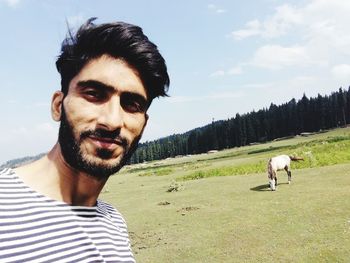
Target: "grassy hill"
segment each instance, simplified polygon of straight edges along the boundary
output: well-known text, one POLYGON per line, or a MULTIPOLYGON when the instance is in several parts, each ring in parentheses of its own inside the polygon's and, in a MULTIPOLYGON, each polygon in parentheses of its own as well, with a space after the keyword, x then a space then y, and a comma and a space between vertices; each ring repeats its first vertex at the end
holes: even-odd
POLYGON ((37 160, 44 156, 47 153, 42 153, 34 156, 30 156, 19 158, 14 159, 10 160, 5 163, 0 165, 0 170, 7 168, 15 168, 26 164, 37 160))
POLYGON ((350 128, 345 128, 309 136, 300 136, 290 139, 226 150, 215 153, 183 157, 125 167, 119 174, 112 177, 105 188, 101 197, 114 205, 122 212, 128 223, 133 249, 138 262, 349 262, 350 252, 350 128), (287 175, 283 172, 278 172, 279 184, 276 192, 272 192, 268 189, 266 168, 268 158, 281 153, 303 156, 305 161, 292 164, 292 184, 287 185, 287 175))

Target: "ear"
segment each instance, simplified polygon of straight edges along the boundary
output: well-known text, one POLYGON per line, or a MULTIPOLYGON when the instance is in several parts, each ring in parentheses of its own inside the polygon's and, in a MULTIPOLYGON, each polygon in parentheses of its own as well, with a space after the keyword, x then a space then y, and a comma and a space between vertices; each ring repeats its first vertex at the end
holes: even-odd
POLYGON ((53 95, 51 103, 51 115, 53 119, 53 120, 58 121, 62 120, 61 119, 62 110, 62 106, 64 95, 61 91, 56 91, 53 95))

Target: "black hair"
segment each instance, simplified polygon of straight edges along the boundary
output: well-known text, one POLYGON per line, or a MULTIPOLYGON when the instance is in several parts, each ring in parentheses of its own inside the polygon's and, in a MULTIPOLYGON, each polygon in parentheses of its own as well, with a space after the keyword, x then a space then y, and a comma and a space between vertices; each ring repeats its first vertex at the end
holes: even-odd
POLYGON ((170 82, 165 61, 155 44, 150 41, 144 34, 140 27, 130 24, 122 22, 118 22, 96 25, 92 22, 97 18, 90 18, 82 25, 74 35, 69 28, 68 35, 62 43, 61 52, 56 62, 57 69, 61 76, 61 89, 65 96, 68 92, 69 83, 91 59, 97 58, 105 54, 109 55, 116 58, 121 58, 138 71, 140 77, 144 85, 149 98, 149 104, 155 97, 162 96, 167 96, 167 92, 170 82))

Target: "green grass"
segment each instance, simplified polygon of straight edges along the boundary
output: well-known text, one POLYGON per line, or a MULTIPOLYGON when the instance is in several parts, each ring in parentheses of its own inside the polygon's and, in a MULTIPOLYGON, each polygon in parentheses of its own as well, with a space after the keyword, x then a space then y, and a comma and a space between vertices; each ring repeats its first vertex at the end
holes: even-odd
POLYGON ((222 151, 215 154, 205 154, 125 167, 121 173, 111 178, 107 186, 108 190, 102 194, 102 198, 117 207, 122 213, 127 221, 134 253, 138 262, 348 262, 350 255, 350 156, 350 129, 339 129, 307 137, 300 137, 263 144, 243 147, 222 151), (268 158, 281 153, 303 155, 305 162, 292 162, 293 177, 292 184, 288 185, 286 173, 278 172, 279 184, 276 192, 269 191, 267 183, 266 164, 268 158), (200 180, 183 180, 186 176, 200 174, 200 180), (177 191, 167 191, 175 187, 177 191), (144 173, 150 173, 145 176, 139 176, 144 173), (270 151, 263 150, 274 148, 270 151))
POLYGON ((153 176, 151 175, 160 176, 167 175, 172 173, 173 171, 173 169, 167 168, 160 168, 156 169, 152 169, 142 173, 137 174, 140 176, 153 176))
MULTIPOLYGON (((320 167, 342 163, 350 161, 350 135, 345 135, 343 136, 331 136, 324 139, 311 141, 306 143, 304 142, 289 146, 269 147, 248 152, 248 154, 257 154, 269 152, 274 155, 285 153, 295 156, 303 157, 304 161, 292 163, 293 167, 297 169, 315 167, 320 167)), ((226 167, 214 168, 215 169, 193 171, 177 180, 192 180, 210 177, 222 176, 241 175, 264 172, 266 169, 266 160, 256 159, 252 159, 249 163, 245 163, 240 165, 234 165, 226 167)))
POLYGON ((265 167, 266 167, 266 163, 261 160, 255 163, 234 166, 217 168, 206 170, 195 171, 178 179, 179 180, 184 180, 182 181, 200 179, 209 177, 224 176, 239 175, 243 175, 255 173, 264 171, 265 167))

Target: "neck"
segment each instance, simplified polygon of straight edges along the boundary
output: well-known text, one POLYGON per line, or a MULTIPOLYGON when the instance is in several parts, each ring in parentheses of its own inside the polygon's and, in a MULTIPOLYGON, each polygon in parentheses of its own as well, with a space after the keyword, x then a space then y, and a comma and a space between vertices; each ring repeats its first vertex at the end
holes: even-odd
POLYGON ((64 202, 70 205, 87 206, 94 206, 101 191, 107 180, 99 180, 90 175, 79 171, 73 168, 65 162, 58 142, 49 153, 41 159, 33 163, 16 169, 19 177, 29 186, 36 191, 53 199, 64 202))

